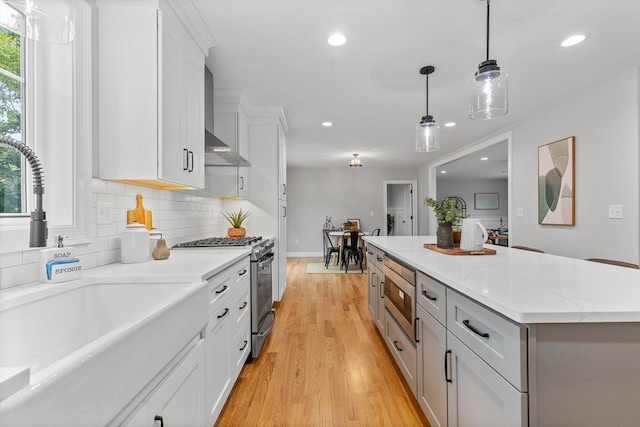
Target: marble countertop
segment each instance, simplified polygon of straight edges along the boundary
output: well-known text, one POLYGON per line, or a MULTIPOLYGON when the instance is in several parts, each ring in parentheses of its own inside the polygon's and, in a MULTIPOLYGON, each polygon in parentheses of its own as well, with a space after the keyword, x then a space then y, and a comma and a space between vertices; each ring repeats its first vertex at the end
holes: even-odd
POLYGON ((435 243, 435 236, 417 236, 397 237, 381 236, 377 237, 364 237, 365 241, 471 298, 517 322, 527 324, 543 323, 640 322, 640 270, 614 266, 582 260, 491 245, 484 246, 497 250, 496 255, 447 255, 423 248, 423 243, 435 243))

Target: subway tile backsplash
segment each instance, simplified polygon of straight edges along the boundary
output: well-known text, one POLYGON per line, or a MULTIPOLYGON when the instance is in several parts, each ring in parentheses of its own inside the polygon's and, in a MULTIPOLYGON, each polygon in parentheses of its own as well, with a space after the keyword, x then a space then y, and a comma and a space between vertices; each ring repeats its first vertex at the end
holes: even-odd
MULTIPOLYGON (((208 190, 163 190, 129 185, 96 179, 92 179, 92 185, 90 237, 91 243, 84 245, 74 245, 85 270, 120 261, 120 234, 126 226, 127 210, 136 208, 136 194, 142 194, 144 208, 152 212, 153 227, 162 233, 169 247, 180 242, 211 236, 221 236, 223 232, 222 201, 211 196, 208 190), (113 222, 109 224, 97 224, 97 202, 102 202, 111 204, 113 222)), ((37 267, 40 252, 31 250, 23 252, 0 254, 0 288, 6 288, 28 283, 38 280, 37 267)))

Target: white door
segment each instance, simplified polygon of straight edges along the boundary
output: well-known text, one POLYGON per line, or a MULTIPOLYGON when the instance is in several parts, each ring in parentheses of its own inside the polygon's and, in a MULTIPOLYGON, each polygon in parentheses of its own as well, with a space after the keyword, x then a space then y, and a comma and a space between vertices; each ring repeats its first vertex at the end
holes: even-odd
POLYGON ((416 193, 417 181, 406 181, 384 180, 384 213, 386 226, 381 235, 408 236, 415 235, 417 230, 415 222, 417 220, 416 203, 416 193))

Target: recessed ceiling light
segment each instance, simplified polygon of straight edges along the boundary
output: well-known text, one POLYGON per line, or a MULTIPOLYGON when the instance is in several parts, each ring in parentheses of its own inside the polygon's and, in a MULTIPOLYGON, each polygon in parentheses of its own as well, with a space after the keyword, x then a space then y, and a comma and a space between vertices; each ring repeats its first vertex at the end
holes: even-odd
POLYGON ((561 44, 562 47, 568 47, 576 45, 580 43, 586 39, 586 35, 574 35, 565 39, 561 44))
POLYGON ((446 127, 451 127, 456 126, 456 123, 454 122, 448 122, 443 125, 446 127))
POLYGON ((341 46, 345 44, 347 40, 345 36, 339 33, 335 33, 330 36, 327 41, 332 46, 341 46))
POLYGON ((445 174, 448 172, 445 170, 440 171, 441 174, 445 174))
POLYGON ((324 122, 322 122, 322 126, 325 127, 331 127, 333 125, 332 122, 326 121, 324 122))
POLYGON ((488 160, 488 157, 483 157, 479 160, 485 161, 488 160))

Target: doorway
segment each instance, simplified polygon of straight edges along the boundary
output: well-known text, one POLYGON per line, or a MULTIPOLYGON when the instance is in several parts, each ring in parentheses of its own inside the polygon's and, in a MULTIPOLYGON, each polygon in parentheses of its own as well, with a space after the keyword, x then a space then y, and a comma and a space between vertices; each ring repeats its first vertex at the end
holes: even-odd
MULTIPOLYGON (((512 135, 510 131, 469 146, 451 155, 438 159, 429 165, 429 197, 438 198, 437 182, 445 169, 448 175, 455 174, 460 178, 478 183, 484 179, 494 179, 500 177, 503 181, 506 177, 506 196, 500 211, 483 210, 478 212, 474 211, 475 206, 473 186, 469 186, 471 193, 467 199, 468 213, 475 217, 489 215, 489 213, 497 215, 495 219, 502 226, 501 218, 505 216, 507 225, 511 223, 511 211, 510 207, 512 186, 511 181, 511 151, 512 135), (500 161, 496 170, 490 173, 480 167, 474 166, 488 159, 487 165, 492 163, 491 158, 497 157, 496 153, 506 151, 504 162, 500 161), (487 153, 489 158, 484 157, 487 153), (479 212, 484 213, 479 216, 479 212)), ((429 209, 429 234, 434 234, 437 227, 436 219, 431 209, 429 209)), ((499 198, 503 199, 502 192, 499 198)))
POLYGON ((398 236, 409 236, 417 234, 416 220, 417 216, 416 208, 417 202, 416 196, 417 180, 383 180, 383 218, 385 218, 386 227, 381 230, 381 235, 398 236))

